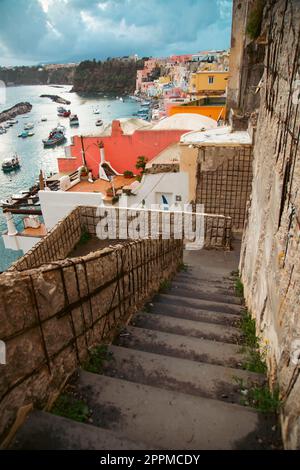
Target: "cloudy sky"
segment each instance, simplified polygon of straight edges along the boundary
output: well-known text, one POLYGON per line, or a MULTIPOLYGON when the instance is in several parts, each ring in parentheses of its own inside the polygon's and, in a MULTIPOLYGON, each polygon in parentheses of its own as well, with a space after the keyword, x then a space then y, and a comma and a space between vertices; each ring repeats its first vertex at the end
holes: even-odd
POLYGON ((141 56, 165 56, 170 54, 191 53, 204 49, 227 48, 230 43, 231 14, 232 0, 0 0, 0 65, 29 64, 43 62, 77 61, 88 58, 102 59, 108 57, 137 53, 141 56))

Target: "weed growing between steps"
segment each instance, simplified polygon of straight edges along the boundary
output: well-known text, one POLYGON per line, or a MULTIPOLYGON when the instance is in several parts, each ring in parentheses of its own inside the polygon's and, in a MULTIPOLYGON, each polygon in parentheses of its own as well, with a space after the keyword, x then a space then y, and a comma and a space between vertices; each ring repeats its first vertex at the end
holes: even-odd
POLYGON ((54 404, 52 408, 51 412, 56 415, 71 419, 72 420, 80 422, 86 422, 89 417, 89 409, 87 405, 84 401, 77 398, 72 394, 68 392, 63 392, 58 398, 54 404))
POLYGON ((243 338, 244 342, 243 351, 245 355, 245 360, 243 364, 243 368, 252 372, 260 373, 264 374, 267 372, 267 368, 265 360, 266 350, 260 347, 260 340, 256 333, 256 327, 255 320, 251 316, 247 309, 242 310, 242 317, 240 326, 243 334, 243 338))
POLYGON ((183 262, 180 262, 177 267, 177 271, 180 272, 187 272, 188 270, 188 265, 183 262))
POLYGON ((166 280, 161 281, 159 288, 159 292, 165 292, 170 289, 171 285, 171 284, 170 280, 164 279, 166 280))
POLYGON ((276 387, 272 392, 269 388, 267 383, 261 384, 262 385, 256 384, 246 385, 243 379, 237 378, 239 377, 234 377, 234 379, 238 384, 241 395, 241 404, 245 406, 251 406, 257 409, 263 413, 278 414, 281 406, 281 402, 279 396, 279 391, 276 387))
POLYGON ((108 349, 107 345, 101 345, 92 349, 90 352, 89 358, 83 366, 83 369, 89 372, 94 373, 102 373, 104 364, 104 362, 112 359, 112 355, 109 351, 108 353, 108 349))

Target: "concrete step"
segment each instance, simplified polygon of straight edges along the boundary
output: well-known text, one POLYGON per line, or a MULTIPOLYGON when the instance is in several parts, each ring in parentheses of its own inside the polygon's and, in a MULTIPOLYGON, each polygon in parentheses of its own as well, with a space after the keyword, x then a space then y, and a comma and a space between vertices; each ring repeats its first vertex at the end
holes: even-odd
POLYGON ((216 282, 208 279, 198 278, 194 276, 180 273, 175 275, 174 280, 175 283, 180 283, 185 286, 196 286, 200 287, 202 286, 208 289, 217 288, 226 292, 231 292, 234 296, 235 290, 234 284, 236 284, 230 280, 226 279, 222 279, 216 282))
POLYGON ((236 278, 230 275, 230 272, 223 272, 219 274, 212 272, 207 271, 204 266, 198 268, 195 266, 190 266, 187 271, 181 271, 175 276, 181 277, 182 279, 186 278, 187 279, 192 279, 205 282, 210 283, 217 286, 217 285, 222 286, 227 285, 234 286, 236 278))
POLYGON ((231 326, 227 326, 178 318, 168 316, 154 313, 142 313, 135 315, 132 321, 132 325, 143 328, 193 337, 202 338, 236 344, 240 343, 242 336, 240 330, 231 326))
POLYGON ((222 342, 196 338, 136 327, 132 326, 127 326, 125 332, 121 333, 116 343, 117 345, 159 354, 188 359, 196 361, 205 362, 213 364, 217 364, 235 368, 241 368, 244 357, 241 351, 241 347, 237 345, 222 342))
POLYGON ((93 411, 92 417, 95 424, 112 430, 117 430, 129 440, 142 441, 151 448, 176 449, 255 449, 260 447, 258 439, 262 439, 270 424, 264 418, 254 411, 235 404, 230 404, 206 398, 202 398, 119 379, 81 371, 77 385, 80 394, 86 397, 89 408, 93 411))
POLYGON ((213 301, 213 297, 211 300, 205 299, 197 299, 188 297, 184 297, 165 292, 155 296, 152 302, 169 303, 167 302, 174 303, 174 301, 177 305, 191 307, 205 310, 212 310, 218 312, 227 313, 240 314, 242 307, 241 305, 231 304, 224 302, 213 301))
POLYGON ((41 411, 34 411, 28 417, 24 424, 17 433, 11 446, 15 450, 114 450, 127 450, 150 449, 144 444, 140 443, 136 443, 112 431, 91 425, 82 423, 41 411))
POLYGON ((198 396, 207 397, 233 403, 241 403, 241 394, 237 379, 243 382, 244 386, 248 387, 252 384, 263 384, 265 379, 263 375, 251 373, 243 370, 197 362, 189 360, 177 358, 112 345, 108 348, 112 358, 105 363, 103 374, 128 380, 134 382, 158 387, 198 396))
POLYGON ((213 300, 219 302, 231 304, 242 305, 241 299, 237 296, 231 295, 228 292, 224 294, 217 288, 213 289, 213 288, 206 290, 202 285, 196 286, 184 286, 180 283, 174 283, 173 281, 171 287, 164 292, 166 293, 173 294, 178 296, 197 299, 204 300, 213 300))
POLYGON ((169 302, 168 304, 164 303, 156 302, 150 305, 150 312, 166 315, 173 317, 180 318, 184 318, 196 321, 206 322, 216 324, 222 324, 231 326, 235 326, 239 324, 240 319, 240 315, 229 314, 207 310, 202 310, 192 307, 178 306, 174 300, 174 304, 169 302))

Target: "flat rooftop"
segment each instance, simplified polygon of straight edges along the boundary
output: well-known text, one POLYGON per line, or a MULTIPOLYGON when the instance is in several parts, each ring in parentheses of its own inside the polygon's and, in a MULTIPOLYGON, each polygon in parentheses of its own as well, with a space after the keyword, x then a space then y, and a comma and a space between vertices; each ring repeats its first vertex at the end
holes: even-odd
POLYGON ((240 144, 246 144, 251 145, 252 143, 251 137, 247 131, 238 131, 232 132, 231 127, 227 126, 222 127, 217 127, 217 128, 204 131, 196 131, 187 133, 182 136, 180 142, 186 144, 209 144, 213 145, 240 144))

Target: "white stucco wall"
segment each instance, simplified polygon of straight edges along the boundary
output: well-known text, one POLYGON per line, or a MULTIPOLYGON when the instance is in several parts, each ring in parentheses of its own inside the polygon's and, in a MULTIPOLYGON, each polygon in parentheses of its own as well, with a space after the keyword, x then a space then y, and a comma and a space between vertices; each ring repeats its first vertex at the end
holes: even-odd
POLYGON ((45 225, 48 230, 52 228, 57 222, 63 218, 76 207, 81 205, 84 206, 93 206, 97 207, 103 205, 103 197, 102 193, 75 192, 53 191, 39 191, 39 197, 45 225))
POLYGON ((127 196, 124 194, 120 197, 118 206, 123 207, 143 207, 143 201, 145 201, 145 207, 149 207, 153 204, 159 204, 161 194, 166 195, 169 203, 173 205, 177 204, 180 208, 180 206, 189 202, 189 182, 188 173, 184 172, 179 172, 175 173, 168 173, 148 174, 144 176, 139 186, 135 191, 136 195, 127 196), (181 201, 176 201, 176 196, 181 196, 181 201))
POLYGON ((4 245, 6 249, 10 249, 18 251, 18 250, 22 250, 24 254, 32 248, 35 244, 41 240, 41 237, 23 236, 17 235, 11 236, 4 234, 1 236, 3 237, 4 245))

